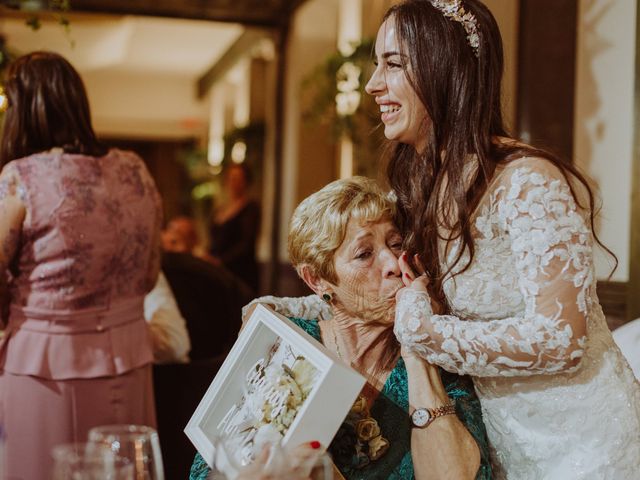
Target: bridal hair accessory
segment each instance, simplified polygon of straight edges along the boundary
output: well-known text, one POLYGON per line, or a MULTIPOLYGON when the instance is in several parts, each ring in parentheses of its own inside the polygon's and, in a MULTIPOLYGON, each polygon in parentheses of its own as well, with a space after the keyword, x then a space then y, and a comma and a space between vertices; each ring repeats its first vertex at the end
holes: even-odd
POLYGON ((478 31, 477 29, 478 25, 476 18, 472 13, 466 12, 462 4, 462 0, 430 0, 431 5, 440 11, 441 11, 444 16, 462 24, 463 27, 467 35, 467 41, 472 48, 477 58, 479 54, 478 50, 480 42, 478 31))
POLYGON ((322 299, 327 303, 330 303, 332 299, 332 298, 331 294, 327 293, 325 293, 322 295, 322 299))

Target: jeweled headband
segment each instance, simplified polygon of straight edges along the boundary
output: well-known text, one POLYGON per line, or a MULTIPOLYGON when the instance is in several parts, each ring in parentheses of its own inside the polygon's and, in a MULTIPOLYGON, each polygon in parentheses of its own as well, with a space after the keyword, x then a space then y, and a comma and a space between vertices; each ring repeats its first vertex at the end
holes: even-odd
POLYGON ((480 42, 477 26, 478 26, 476 18, 472 13, 466 12, 462 4, 462 0, 430 0, 430 3, 436 8, 441 11, 444 16, 454 21, 461 23, 467 35, 467 41, 473 50, 475 55, 478 56, 478 50, 480 42))

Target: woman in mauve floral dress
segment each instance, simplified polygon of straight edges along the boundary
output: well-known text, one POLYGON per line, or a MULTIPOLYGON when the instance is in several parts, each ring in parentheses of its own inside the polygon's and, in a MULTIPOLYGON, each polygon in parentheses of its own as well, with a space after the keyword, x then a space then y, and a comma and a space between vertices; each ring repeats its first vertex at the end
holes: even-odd
POLYGON ((151 376, 152 352, 143 313, 144 295, 153 287, 159 271, 160 200, 153 181, 140 158, 133 153, 106 149, 96 138, 91 125, 88 102, 82 80, 70 64, 58 54, 37 52, 20 57, 9 67, 5 87, 9 103, 0 150, 0 271, 3 282, 0 292, 5 330, 0 349, 0 412, 6 436, 6 475, 13 479, 41 480, 49 478, 51 466, 50 450, 56 444, 86 440, 88 430, 96 425, 122 423, 156 425, 151 376))

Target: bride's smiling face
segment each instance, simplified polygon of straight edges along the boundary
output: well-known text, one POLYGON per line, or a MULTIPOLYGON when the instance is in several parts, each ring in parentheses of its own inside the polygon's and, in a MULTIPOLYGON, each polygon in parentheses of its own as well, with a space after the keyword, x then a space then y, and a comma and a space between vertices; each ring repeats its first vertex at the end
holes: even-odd
POLYGON ((338 282, 333 288, 335 306, 343 309, 348 313, 367 321, 392 322, 395 304, 395 294, 403 285, 398 260, 402 247, 402 239, 397 229, 391 221, 384 220, 379 222, 363 224, 353 219, 348 222, 345 238, 335 253, 334 262, 338 282))
POLYGON ((408 77, 411 73, 411 66, 409 61, 397 39, 397 31, 393 15, 382 23, 379 29, 375 46, 376 68, 366 87, 366 92, 373 96, 380 109, 385 135, 388 139, 411 145, 419 151, 424 147, 425 138, 424 131, 428 121, 427 111, 415 91, 408 77))

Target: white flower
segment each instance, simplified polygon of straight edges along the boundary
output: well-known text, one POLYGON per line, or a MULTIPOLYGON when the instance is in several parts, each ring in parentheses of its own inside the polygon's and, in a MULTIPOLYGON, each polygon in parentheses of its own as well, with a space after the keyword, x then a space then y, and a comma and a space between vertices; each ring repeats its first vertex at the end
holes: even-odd
POLYGON ((361 70, 359 67, 351 62, 345 62, 340 68, 337 73, 337 88, 339 92, 349 93, 359 89, 359 81, 361 70))
POLYGON ((532 203, 529 209, 529 213, 533 219, 540 219, 544 217, 546 213, 545 209, 543 205, 539 203, 532 203))
POLYGON ((528 177, 529 181, 535 185, 543 185, 546 181, 544 176, 539 173, 533 173, 528 177))
POLYGON ((507 195, 507 199, 512 200, 518 198, 519 195, 521 190, 521 185, 516 183, 512 183, 511 187, 507 195))
POLYGON ((339 116, 343 117, 353 115, 356 111, 359 105, 361 96, 360 92, 356 91, 349 92, 341 92, 337 94, 335 98, 336 104, 336 110, 339 116))
POLYGON ((420 319, 414 316, 412 316, 409 320, 407 324, 407 328, 412 332, 414 332, 414 333, 418 331, 421 325, 421 323, 420 319))
POLYGON ((459 350, 458 343, 452 339, 448 339, 443 342, 441 346, 442 350, 448 353, 454 354, 458 354, 459 350))
POLYGON ((290 370, 293 372, 295 381, 302 391, 303 396, 306 398, 310 392, 314 385, 315 378, 317 371, 313 365, 307 360, 303 358, 297 358, 290 370))

